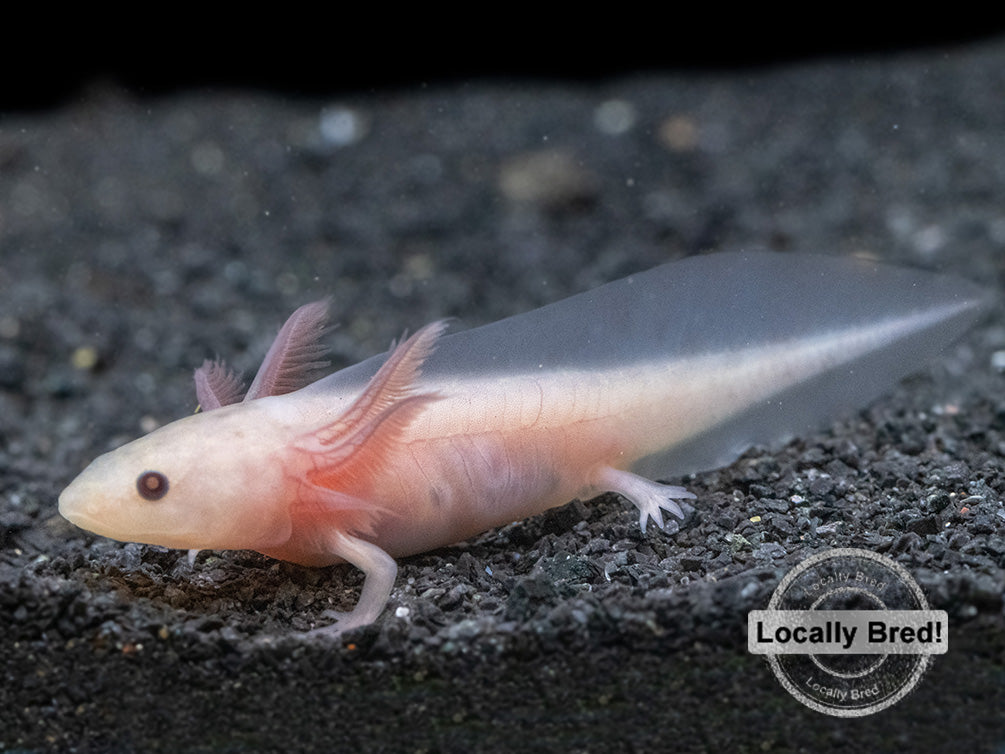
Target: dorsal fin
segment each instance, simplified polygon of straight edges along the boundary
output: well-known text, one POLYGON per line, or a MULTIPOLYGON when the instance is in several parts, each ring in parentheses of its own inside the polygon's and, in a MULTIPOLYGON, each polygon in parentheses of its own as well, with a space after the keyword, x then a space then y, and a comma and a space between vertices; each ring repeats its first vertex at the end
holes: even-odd
POLYGON ((326 350, 320 340, 329 329, 327 322, 328 298, 301 306, 286 321, 271 346, 244 399, 248 401, 267 396, 281 395, 298 390, 317 379, 319 371, 331 363, 322 358, 326 350))
POLYGON ((336 421, 304 436, 295 444, 298 449, 312 455, 312 468, 308 473, 308 480, 313 484, 332 489, 356 489, 356 482, 362 480, 364 471, 369 473, 382 464, 391 447, 429 402, 439 399, 438 395, 430 393, 417 394, 413 391, 423 363, 433 350, 446 325, 442 320, 425 326, 394 349, 357 399, 336 421))

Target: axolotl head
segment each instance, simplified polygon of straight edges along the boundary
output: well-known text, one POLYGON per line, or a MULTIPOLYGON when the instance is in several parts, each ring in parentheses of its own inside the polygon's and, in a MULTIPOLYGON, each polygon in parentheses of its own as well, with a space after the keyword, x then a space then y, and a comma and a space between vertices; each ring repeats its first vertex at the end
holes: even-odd
POLYGON ((187 549, 255 549, 285 541, 291 530, 289 511, 282 506, 284 477, 274 432, 270 432, 255 401, 188 416, 95 459, 59 496, 59 513, 79 527, 113 539, 187 549))

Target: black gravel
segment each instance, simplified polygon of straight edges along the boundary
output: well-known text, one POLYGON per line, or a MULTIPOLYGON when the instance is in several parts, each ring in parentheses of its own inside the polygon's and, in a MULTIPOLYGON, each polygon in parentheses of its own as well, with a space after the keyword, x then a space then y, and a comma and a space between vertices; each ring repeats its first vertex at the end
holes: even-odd
POLYGON ((190 569, 184 552, 108 541, 77 530, 56 514, 56 495, 91 457, 194 409, 191 369, 217 354, 251 374, 283 319, 296 305, 331 294, 339 328, 331 337, 333 363, 340 367, 382 350, 405 329, 448 315, 470 326, 516 313, 674 258, 714 250, 760 245, 789 252, 868 253, 897 263, 944 270, 999 286, 1005 260, 1005 41, 979 46, 731 74, 648 75, 596 84, 476 84, 322 101, 286 100, 261 94, 202 92, 143 100, 105 89, 54 112, 0 117, 0 752, 475 751, 1001 751, 1005 745, 1005 385, 994 356, 1005 348, 1001 316, 993 317, 928 369, 867 409, 775 452, 754 448, 730 467, 682 480, 699 498, 678 533, 640 532, 631 506, 611 496, 569 505, 453 547, 403 560, 389 607, 377 623, 327 645, 291 637, 355 600, 362 579, 350 568, 307 569, 244 552, 204 552, 190 569), (807 556, 838 545, 887 553, 917 577, 933 606, 950 614, 950 646, 912 695, 880 714, 859 720, 833 719, 803 708, 779 686, 763 659, 746 653, 746 612, 764 607, 782 575, 807 556))

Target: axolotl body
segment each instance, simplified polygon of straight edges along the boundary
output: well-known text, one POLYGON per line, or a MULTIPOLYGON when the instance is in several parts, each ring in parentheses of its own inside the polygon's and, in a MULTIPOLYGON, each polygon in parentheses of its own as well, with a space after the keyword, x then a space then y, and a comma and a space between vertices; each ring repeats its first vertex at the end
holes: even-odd
POLYGON ((389 598, 397 570, 395 558, 436 548, 565 503, 612 490, 636 505, 643 531, 649 518, 662 528, 664 511, 681 518, 678 501, 694 497, 682 487, 653 482, 727 464, 753 444, 777 443, 820 424, 842 410, 863 404, 937 354, 980 316, 990 300, 986 290, 964 280, 848 259, 740 251, 689 258, 614 282, 548 306, 475 329, 446 335, 443 321, 427 325, 389 351, 311 383, 322 352, 327 302, 305 305, 285 324, 243 400, 237 379, 221 364, 207 362, 195 374, 202 410, 95 459, 59 496, 60 513, 83 528, 111 538, 189 549, 249 549, 300 564, 319 566, 345 561, 363 570, 366 579, 356 607, 319 631, 332 634, 375 621, 389 598))

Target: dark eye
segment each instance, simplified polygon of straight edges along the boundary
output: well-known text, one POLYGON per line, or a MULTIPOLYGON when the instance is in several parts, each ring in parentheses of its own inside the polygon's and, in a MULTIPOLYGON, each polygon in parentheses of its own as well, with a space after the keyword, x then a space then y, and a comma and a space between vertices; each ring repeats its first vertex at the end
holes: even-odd
POLYGON ((167 494, 169 487, 169 483, 167 477, 162 473, 155 471, 146 471, 137 478, 136 484, 138 493, 145 499, 151 501, 155 501, 162 498, 167 494))

